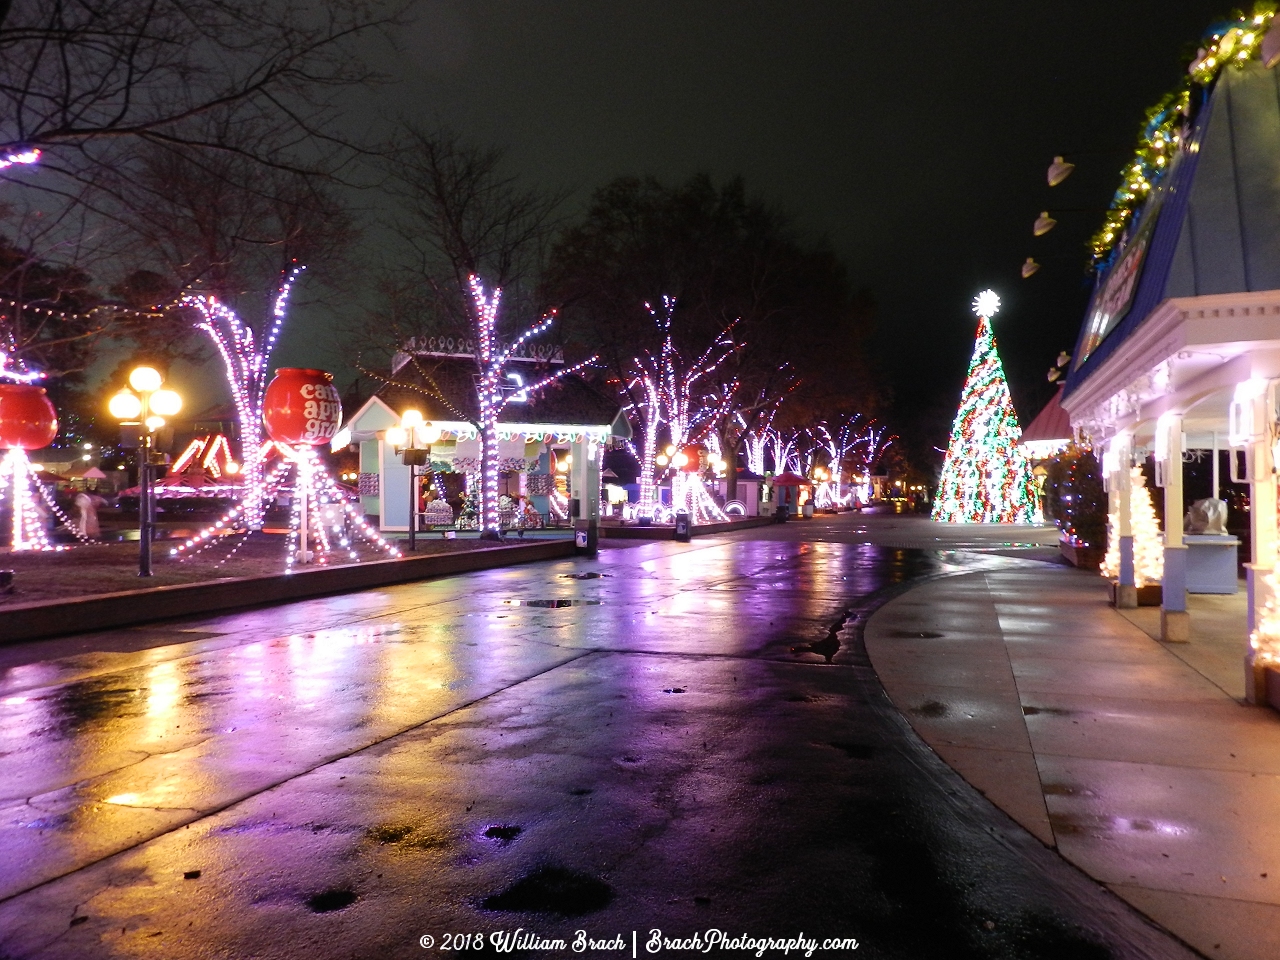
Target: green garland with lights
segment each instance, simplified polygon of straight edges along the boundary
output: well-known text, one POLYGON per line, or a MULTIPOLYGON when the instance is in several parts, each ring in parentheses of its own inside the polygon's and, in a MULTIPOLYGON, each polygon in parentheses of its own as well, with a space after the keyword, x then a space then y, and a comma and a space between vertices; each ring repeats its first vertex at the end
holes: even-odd
POLYGON ((1173 154, 1185 135, 1183 127, 1189 122, 1195 89, 1209 87, 1228 63, 1238 68, 1257 56, 1261 43, 1275 16, 1274 3, 1259 3, 1251 15, 1238 15, 1236 20, 1217 23, 1204 38, 1196 58, 1190 65, 1180 89, 1167 95, 1147 113, 1134 157, 1122 172, 1123 179, 1111 202, 1103 224, 1090 240, 1091 266, 1096 270, 1102 267, 1132 222, 1138 210, 1172 165, 1173 154))

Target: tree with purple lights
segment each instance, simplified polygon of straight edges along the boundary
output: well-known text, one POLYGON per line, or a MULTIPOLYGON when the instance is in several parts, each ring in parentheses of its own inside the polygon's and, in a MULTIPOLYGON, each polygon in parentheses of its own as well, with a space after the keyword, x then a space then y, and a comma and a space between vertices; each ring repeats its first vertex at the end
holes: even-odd
POLYGON ((242 491, 241 500, 244 521, 250 530, 261 529, 265 504, 263 461, 263 403, 270 376, 269 364, 283 325, 292 288, 305 266, 297 265, 286 274, 274 301, 272 319, 260 343, 256 338, 253 329, 242 321, 235 312, 212 295, 186 295, 181 300, 179 305, 196 309, 201 319, 194 325, 212 339, 225 364, 227 382, 236 408, 240 426, 242 491))
MULTIPOLYGON (((499 539, 501 530, 498 499, 499 449, 497 426, 500 414, 516 395, 509 391, 508 364, 520 348, 530 339, 546 331, 554 323, 555 311, 550 311, 536 324, 505 345, 499 340, 497 319, 502 290, 497 288, 487 295, 479 277, 473 274, 469 279, 476 347, 475 358, 478 369, 476 388, 478 407, 478 427, 481 446, 480 527, 482 539, 499 539)), ((517 395, 526 398, 562 378, 594 363, 592 358, 564 368, 535 383, 522 387, 517 395)))
POLYGON ((733 390, 717 396, 704 384, 737 348, 732 335, 737 323, 730 323, 695 360, 685 361, 674 344, 671 328, 676 299, 664 295, 661 312, 646 302, 645 306, 661 333, 661 345, 656 354, 646 349, 632 360, 629 388, 639 390, 642 400, 632 408, 643 418, 644 430, 640 463, 638 516, 653 517, 655 508, 655 491, 662 472, 673 468, 673 509, 684 509, 695 519, 725 519, 718 506, 713 502, 695 473, 679 469, 687 464, 676 462, 676 458, 689 456, 681 449, 704 440, 719 418, 732 411, 733 390), (665 424, 672 457, 658 453, 658 435, 665 424))

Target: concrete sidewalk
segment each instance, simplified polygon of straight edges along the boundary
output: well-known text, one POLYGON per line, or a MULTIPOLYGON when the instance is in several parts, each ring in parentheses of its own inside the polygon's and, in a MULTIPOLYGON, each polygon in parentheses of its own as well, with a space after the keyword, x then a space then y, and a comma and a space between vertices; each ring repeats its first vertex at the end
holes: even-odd
POLYGON ((869 621, 864 635, 869 656, 890 697, 920 735, 949 765, 1045 844, 1208 957, 1273 960, 1280 954, 1280 714, 1240 702, 1244 682, 1231 683, 1232 671, 1216 657, 1197 657, 1190 644, 1163 645, 1109 606, 1099 576, 1042 562, 988 557, 988 570, 940 579, 912 590, 881 608, 869 621))

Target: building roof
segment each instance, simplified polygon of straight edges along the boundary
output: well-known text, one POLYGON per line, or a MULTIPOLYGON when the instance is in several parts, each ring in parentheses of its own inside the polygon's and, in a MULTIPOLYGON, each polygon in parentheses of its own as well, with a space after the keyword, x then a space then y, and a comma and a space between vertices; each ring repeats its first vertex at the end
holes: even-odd
POLYGON ((1024 444, 1035 441, 1049 441, 1068 440, 1073 437, 1069 416, 1060 403, 1065 386, 1061 385, 1052 398, 1023 431, 1019 441, 1024 444))
POLYGON ((1069 397, 1166 299, 1280 289, 1280 72, 1253 61, 1223 69, 1167 174, 1144 205, 1107 268, 1101 272, 1075 350, 1076 361, 1065 387, 1069 397))
MULTIPOLYGON (((617 397, 599 388, 577 373, 569 374, 528 396, 526 400, 517 399, 521 385, 535 383, 563 368, 561 363, 522 363, 511 365, 519 381, 513 379, 507 392, 510 398, 497 419, 504 424, 517 425, 554 424, 592 426, 612 426, 614 436, 630 436, 630 428, 617 397)), ((478 368, 470 357, 427 355, 418 355, 415 363, 405 363, 396 372, 393 383, 384 383, 373 395, 396 412, 415 407, 429 420, 475 422, 479 417, 475 383, 478 368), (433 381, 447 402, 442 402, 428 383, 433 381)))
POLYGON ((793 473, 787 472, 775 476, 772 483, 776 486, 812 486, 813 482, 805 477, 799 476, 793 473))

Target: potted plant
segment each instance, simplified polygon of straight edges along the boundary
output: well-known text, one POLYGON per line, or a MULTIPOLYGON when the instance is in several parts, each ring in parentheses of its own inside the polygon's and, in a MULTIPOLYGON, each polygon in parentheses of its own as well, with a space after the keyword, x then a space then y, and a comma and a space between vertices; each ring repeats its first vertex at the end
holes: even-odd
POLYGON ((1073 565, 1085 569, 1098 569, 1105 553, 1107 504, 1098 462, 1091 449, 1073 444, 1047 462, 1045 484, 1045 511, 1047 519, 1052 519, 1060 531, 1059 547, 1062 554, 1073 565))

